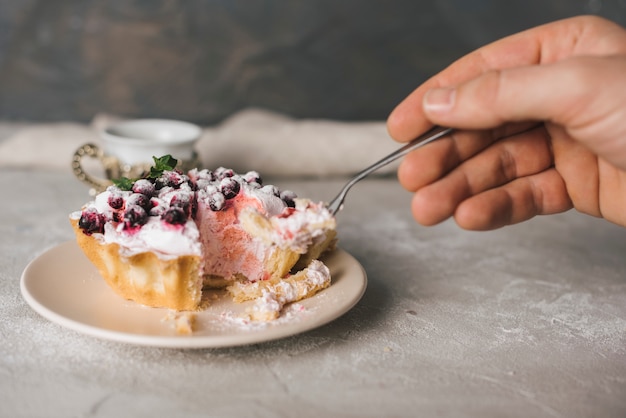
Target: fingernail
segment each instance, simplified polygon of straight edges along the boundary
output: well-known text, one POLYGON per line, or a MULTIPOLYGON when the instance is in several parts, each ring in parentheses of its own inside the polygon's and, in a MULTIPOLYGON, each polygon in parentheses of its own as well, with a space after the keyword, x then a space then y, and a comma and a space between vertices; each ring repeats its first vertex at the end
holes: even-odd
POLYGON ((455 101, 456 93, 456 89, 452 88, 436 88, 428 91, 423 98, 423 106, 425 110, 437 112, 446 112, 452 109, 455 101))

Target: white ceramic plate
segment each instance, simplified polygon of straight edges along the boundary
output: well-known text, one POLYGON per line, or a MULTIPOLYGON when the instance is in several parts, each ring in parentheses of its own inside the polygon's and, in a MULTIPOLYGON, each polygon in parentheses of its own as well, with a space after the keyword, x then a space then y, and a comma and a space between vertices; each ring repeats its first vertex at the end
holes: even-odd
POLYGON ((267 323, 256 323, 241 319, 241 315, 252 302, 236 304, 222 291, 216 291, 206 296, 210 302, 209 308, 197 313, 193 334, 183 335, 175 332, 175 312, 165 309, 146 307, 119 297, 107 285, 74 241, 53 247, 37 257, 25 268, 21 278, 21 289, 23 297, 34 310, 51 321, 79 332, 96 337, 115 341, 147 346, 181 348, 200 348, 233 346, 264 342, 293 335, 313 329, 329 322, 344 314, 358 302, 364 293, 367 283, 366 274, 359 262, 346 252, 338 249, 323 259, 331 271, 332 285, 312 297, 288 306, 277 320, 267 323))

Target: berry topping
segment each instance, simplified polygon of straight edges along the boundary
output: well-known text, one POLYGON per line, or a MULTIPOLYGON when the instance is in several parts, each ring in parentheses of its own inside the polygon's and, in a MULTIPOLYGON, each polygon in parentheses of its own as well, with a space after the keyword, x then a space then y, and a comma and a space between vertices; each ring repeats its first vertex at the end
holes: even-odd
POLYGON ((199 178, 201 179, 197 179, 195 183, 195 189, 197 190, 201 190, 205 189, 211 185, 211 180, 205 179, 199 178))
POLYGON ((126 228, 131 228, 140 226, 145 224, 148 219, 148 215, 143 207, 137 205, 133 205, 128 208, 124 214, 124 220, 126 228))
POLYGON ((164 187, 172 187, 177 189, 184 183, 189 179, 184 175, 176 171, 164 171, 160 177, 155 180, 155 185, 158 190, 164 187))
POLYGON ((146 179, 138 179, 133 185, 131 190, 135 193, 139 193, 145 195, 149 197, 153 196, 155 189, 155 185, 150 181, 146 179))
POLYGON ((157 197, 164 199, 165 196, 171 193, 177 189, 167 186, 165 186, 158 191, 157 197))
POLYGON ((166 204, 161 199, 153 197, 152 199, 151 197, 151 207, 149 213, 150 216, 162 216, 165 212, 167 208, 166 204))
POLYGON ((289 190, 285 190, 280 193, 280 198, 284 200, 293 200, 297 198, 297 194, 294 192, 289 190))
POLYGON ((170 207, 174 207, 182 209, 185 214, 185 216, 189 216, 191 214, 192 206, 192 202, 191 195, 188 193, 178 192, 180 193, 174 193, 171 198, 169 203, 170 207))
POLYGON ((170 205, 179 204, 189 204, 191 200, 192 196, 191 193, 183 191, 177 190, 178 191, 173 191, 170 195, 170 205))
POLYGON ((121 193, 117 192, 111 192, 107 200, 108 205, 113 209, 118 210, 123 208, 124 204, 124 199, 121 193))
POLYGON ((262 179, 259 173, 255 171, 250 171, 243 175, 244 180, 248 183, 256 183, 261 186, 263 183, 262 179))
POLYGON ((198 180, 205 180, 211 182, 211 181, 215 181, 217 179, 214 173, 208 169, 204 169, 194 174, 195 175, 195 179, 198 180))
POLYGON ((151 207, 150 197, 140 193, 134 193, 127 197, 127 204, 129 207, 132 206, 139 206, 143 208, 145 210, 149 210, 151 207))
POLYGON ((82 212, 78 225, 86 234, 101 233, 104 231, 105 218, 103 214, 98 213, 95 208, 89 208, 82 212))
POLYGON ((285 203, 288 207, 295 208, 295 201, 294 201, 297 197, 296 193, 293 192, 289 190, 285 190, 280 193, 280 197, 285 203))
POLYGON ((229 177, 223 179, 220 183, 220 190, 226 199, 231 199, 235 197, 240 191, 241 186, 233 177, 229 177))
POLYGON ((216 192, 208 196, 208 204, 212 211, 219 211, 224 208, 225 199, 224 195, 222 193, 216 192))
POLYGON ((217 180, 221 180, 228 177, 232 177, 236 174, 235 173, 232 169, 221 167, 220 167, 215 170, 213 174, 215 175, 216 179, 217 180))
POLYGON ((183 209, 176 207, 171 207, 162 215, 161 219, 166 222, 173 225, 180 225, 185 224, 187 220, 187 216, 183 209))

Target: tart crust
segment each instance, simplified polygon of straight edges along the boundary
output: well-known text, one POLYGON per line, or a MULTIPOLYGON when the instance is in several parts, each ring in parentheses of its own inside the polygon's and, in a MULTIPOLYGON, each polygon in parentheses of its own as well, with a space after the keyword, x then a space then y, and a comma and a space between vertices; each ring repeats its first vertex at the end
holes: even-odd
POLYGON ((88 258, 96 267, 100 274, 111 288, 120 296, 144 305, 155 307, 164 307, 177 310, 196 310, 199 306, 202 294, 202 285, 200 271, 200 256, 187 255, 167 260, 160 259, 156 254, 147 252, 125 257, 120 255, 120 249, 118 243, 102 244, 92 235, 87 235, 79 228, 77 219, 70 219, 78 244, 88 258))

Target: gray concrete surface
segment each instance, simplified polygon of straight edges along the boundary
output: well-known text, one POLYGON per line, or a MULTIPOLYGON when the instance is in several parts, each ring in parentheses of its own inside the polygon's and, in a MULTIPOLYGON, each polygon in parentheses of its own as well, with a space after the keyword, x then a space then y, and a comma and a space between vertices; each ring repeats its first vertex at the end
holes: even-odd
MULTIPOLYGON (((19 294, 19 278, 27 262, 47 248, 73 238, 66 216, 87 200, 86 191, 69 173, 13 170, 0 170, 0 182, 4 189, 0 214, 0 417, 142 417, 165 416, 190 417, 462 417, 625 417, 626 409, 626 229, 572 212, 556 216, 537 218, 521 225, 484 233, 462 231, 451 222, 427 229, 414 224, 408 210, 409 196, 392 180, 366 180, 355 187, 339 217, 340 246, 360 260, 368 274, 370 284, 360 304, 342 317, 319 329, 278 341, 235 348, 188 350, 145 348, 93 339, 49 322, 30 309, 19 294)), ((272 182, 318 199, 329 199, 339 189, 340 181, 280 182, 272 182)))

